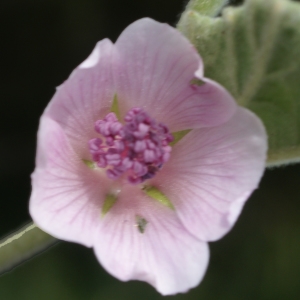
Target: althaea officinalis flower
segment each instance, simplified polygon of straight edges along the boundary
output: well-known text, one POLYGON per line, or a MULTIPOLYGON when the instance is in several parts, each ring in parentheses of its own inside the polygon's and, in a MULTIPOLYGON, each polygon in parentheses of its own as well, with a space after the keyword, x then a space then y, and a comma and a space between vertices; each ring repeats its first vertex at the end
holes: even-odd
POLYGON ((34 221, 39 227, 57 238, 93 247, 98 260, 109 273, 124 281, 132 279, 147 281, 164 295, 187 291, 201 281, 207 267, 209 257, 208 242, 219 239, 231 229, 248 197, 257 186, 264 170, 266 151, 266 133, 260 120, 250 111, 238 107, 230 94, 216 82, 203 77, 203 64, 197 52, 187 39, 172 27, 149 19, 140 19, 126 28, 114 45, 107 39, 99 42, 92 53, 57 90, 41 118, 38 137, 36 168, 32 176, 32 195, 30 201, 30 212, 34 221))

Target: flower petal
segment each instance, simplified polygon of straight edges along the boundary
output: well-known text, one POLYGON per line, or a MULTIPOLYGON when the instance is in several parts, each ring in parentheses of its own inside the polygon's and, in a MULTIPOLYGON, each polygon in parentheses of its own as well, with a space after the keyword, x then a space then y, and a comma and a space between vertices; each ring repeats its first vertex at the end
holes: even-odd
POLYGON ((181 35, 178 31, 166 24, 162 24, 146 18, 132 23, 121 35, 115 44, 116 52, 114 74, 121 111, 123 115, 133 107, 140 107, 149 112, 152 117, 165 124, 173 131, 219 125, 228 120, 233 114, 236 108, 236 104, 230 94, 218 84, 210 80, 203 78, 203 64, 197 52, 187 39, 181 35), (200 86, 190 83, 195 77, 200 79, 205 83, 200 86))
POLYGON ((180 292, 185 292, 189 289, 196 286, 201 280, 208 264, 209 252, 207 244, 198 240, 187 231, 182 225, 175 212, 146 196, 134 187, 123 189, 117 202, 104 218, 95 237, 95 252, 102 265, 113 275, 119 279, 125 281, 134 279, 146 281, 155 287, 158 291, 164 295, 174 294, 180 292), (143 234, 139 228, 139 220, 141 220, 140 226, 143 226, 143 234))
POLYGON ((97 171, 89 169, 75 154, 60 126, 54 121, 46 117, 42 117, 38 137, 38 142, 36 168, 32 176, 32 193, 30 201, 30 213, 34 221, 39 227, 55 237, 69 241, 78 242, 87 246, 92 246, 94 231, 97 227, 101 216, 101 205, 103 204, 105 192, 104 188, 106 179, 101 177, 97 171))
POLYGON ((151 184, 158 187, 171 201, 175 207, 179 217, 187 229, 202 241, 211 241, 219 239, 230 230, 237 218, 247 198, 257 186, 264 171, 267 146, 267 140, 264 128, 260 120, 251 112, 243 108, 239 108, 233 118, 221 126, 217 127, 194 130, 185 136, 173 149, 171 158, 158 175, 153 180, 151 184))
POLYGON ((87 149, 87 141, 95 136, 94 126, 94 122, 107 114, 110 110, 114 94, 114 86, 112 74, 112 55, 114 46, 107 38, 98 43, 90 56, 80 65, 74 70, 70 76, 57 90, 53 98, 47 108, 45 114, 60 124, 78 154, 88 159, 89 157, 87 149))

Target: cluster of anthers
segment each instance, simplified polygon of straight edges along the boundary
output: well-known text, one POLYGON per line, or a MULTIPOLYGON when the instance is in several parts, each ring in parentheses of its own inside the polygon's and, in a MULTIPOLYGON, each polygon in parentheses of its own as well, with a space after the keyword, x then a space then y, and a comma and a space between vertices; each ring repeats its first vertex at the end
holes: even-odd
POLYGON ((169 130, 164 124, 155 122, 149 115, 140 108, 133 108, 125 116, 125 124, 120 123, 114 112, 108 113, 103 120, 97 120, 95 123, 95 129, 97 133, 101 134, 103 138, 94 138, 89 141, 89 148, 93 161, 101 168, 106 168, 107 176, 112 179, 117 179, 127 171, 128 177, 128 181, 133 184, 137 184, 154 177, 156 173, 169 158, 171 150, 169 143, 174 139, 169 130))

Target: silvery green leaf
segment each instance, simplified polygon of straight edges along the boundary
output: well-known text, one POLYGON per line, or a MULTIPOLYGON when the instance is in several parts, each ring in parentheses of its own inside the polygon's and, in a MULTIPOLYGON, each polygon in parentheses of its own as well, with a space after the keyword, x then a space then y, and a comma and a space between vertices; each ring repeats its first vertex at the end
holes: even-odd
POLYGON ((186 9, 190 10, 194 10, 203 15, 212 16, 216 16, 228 2, 228 0, 191 0, 188 4, 186 9))
POLYGON ((241 7, 228 7, 223 10, 221 17, 213 18, 204 15, 194 7, 190 10, 188 5, 179 22, 178 27, 191 41, 196 47, 205 62, 205 76, 213 79, 225 86, 232 94, 240 105, 246 107, 256 113, 263 121, 267 129, 269 140, 268 165, 273 166, 300 161, 300 4, 287 0, 247 0, 241 7))

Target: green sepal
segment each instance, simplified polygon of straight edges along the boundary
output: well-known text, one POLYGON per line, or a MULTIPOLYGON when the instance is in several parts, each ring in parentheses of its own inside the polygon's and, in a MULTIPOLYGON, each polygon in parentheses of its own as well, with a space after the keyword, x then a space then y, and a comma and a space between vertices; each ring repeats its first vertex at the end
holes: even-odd
POLYGON ((173 210, 175 210, 175 209, 172 203, 167 197, 165 194, 164 194, 159 190, 155 187, 151 186, 146 186, 143 190, 148 196, 154 199, 163 205, 173 210))
POLYGON ((103 218, 106 214, 113 206, 117 200, 117 196, 116 195, 108 194, 107 196, 106 194, 105 200, 102 207, 102 216, 103 218))
POLYGON ((197 78, 195 78, 191 80, 190 83, 192 85, 201 86, 205 84, 205 82, 197 78))
POLYGON ((93 161, 88 160, 84 159, 82 159, 82 160, 86 166, 90 168, 91 169, 95 169, 95 165, 93 161))
POLYGON ((170 146, 173 146, 178 142, 186 135, 192 130, 190 129, 185 130, 176 132, 174 132, 172 133, 173 137, 174 138, 172 142, 169 143, 170 146))
POLYGON ((120 119, 120 112, 119 107, 117 94, 115 94, 114 97, 113 102, 111 108, 111 112, 115 113, 115 114, 119 121, 120 119))

